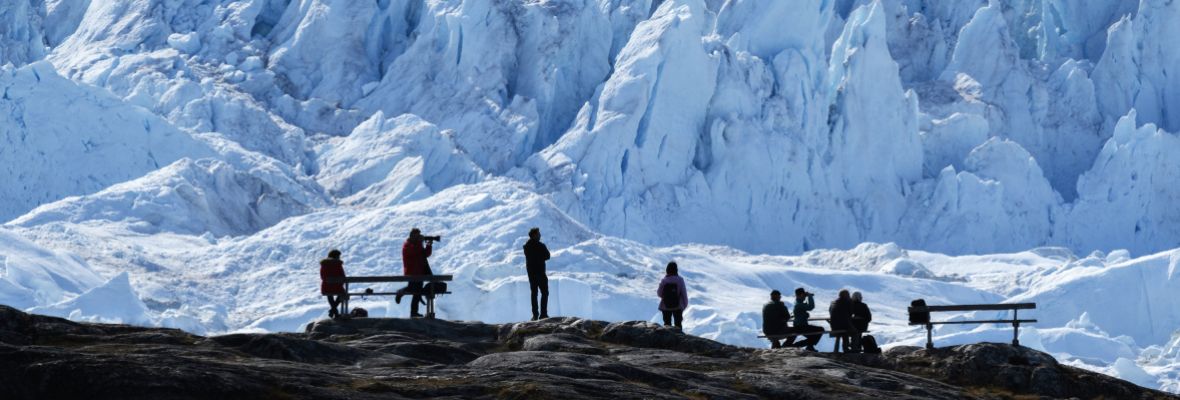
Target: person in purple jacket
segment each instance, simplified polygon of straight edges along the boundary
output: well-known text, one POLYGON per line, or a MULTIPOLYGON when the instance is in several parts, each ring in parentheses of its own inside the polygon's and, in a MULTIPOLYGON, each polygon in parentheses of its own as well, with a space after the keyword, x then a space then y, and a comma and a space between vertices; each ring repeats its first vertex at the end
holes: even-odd
POLYGON ((657 290, 657 294, 661 300, 658 308, 662 311, 665 326, 674 326, 678 329, 682 329, 683 312, 686 308, 688 303, 686 287, 684 281, 678 274, 678 265, 674 262, 669 262, 666 268, 666 275, 661 281, 657 290))

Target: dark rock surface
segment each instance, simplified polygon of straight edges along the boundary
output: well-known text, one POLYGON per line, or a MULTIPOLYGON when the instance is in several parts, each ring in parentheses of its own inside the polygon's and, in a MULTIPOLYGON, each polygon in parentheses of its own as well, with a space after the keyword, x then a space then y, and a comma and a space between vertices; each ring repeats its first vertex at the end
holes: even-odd
POLYGON ((784 399, 927 398, 952 399, 1065 398, 1150 399, 1177 398, 1119 380, 1061 365, 1044 353, 998 344, 982 344, 935 349, 898 348, 882 355, 812 353, 794 349, 770 350, 733 347, 643 322, 608 323, 574 318, 558 318, 504 325, 434 320, 379 319, 325 320, 309 325, 305 333, 265 334, 236 334, 206 338, 171 329, 81 323, 28 314, 0 305, 0 393, 4 399, 83 398, 93 399, 324 398, 374 399, 427 398, 766 398, 784 399))

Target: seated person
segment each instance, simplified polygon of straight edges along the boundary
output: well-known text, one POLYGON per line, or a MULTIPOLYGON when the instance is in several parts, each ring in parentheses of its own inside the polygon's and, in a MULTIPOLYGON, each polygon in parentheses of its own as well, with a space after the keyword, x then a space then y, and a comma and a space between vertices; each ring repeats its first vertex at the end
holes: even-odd
MULTIPOLYGON (((763 331, 766 336, 782 335, 790 333, 788 322, 790 318, 790 314, 786 306, 781 300, 781 293, 777 290, 773 290, 770 295, 771 301, 765 304, 762 312, 763 322, 763 331)), ((774 338, 768 338, 771 342, 771 349, 781 348, 780 339, 774 338)), ((785 343, 788 347, 793 344, 795 340, 795 336, 791 335, 785 339, 785 343)))
POLYGON ((807 350, 816 351, 814 347, 822 339, 822 333, 814 333, 824 331, 823 327, 813 326, 808 323, 810 310, 814 309, 814 294, 806 292, 802 287, 795 289, 796 300, 795 305, 794 327, 791 332, 805 336, 805 340, 793 344, 792 347, 806 347, 807 350))

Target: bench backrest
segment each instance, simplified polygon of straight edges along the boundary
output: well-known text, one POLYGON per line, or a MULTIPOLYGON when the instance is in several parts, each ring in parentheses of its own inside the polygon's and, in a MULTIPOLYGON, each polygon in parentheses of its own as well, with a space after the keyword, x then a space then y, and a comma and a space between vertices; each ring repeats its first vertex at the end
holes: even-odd
POLYGON ((398 275, 396 276, 350 276, 342 278, 330 278, 326 279, 326 283, 372 283, 395 282, 440 282, 453 281, 453 275, 398 275))
POLYGON ((984 304, 962 305, 936 305, 921 307, 909 307, 908 310, 910 313, 919 312, 933 312, 956 311, 983 311, 1006 310, 1036 309, 1036 303, 1008 303, 1006 304, 984 304))

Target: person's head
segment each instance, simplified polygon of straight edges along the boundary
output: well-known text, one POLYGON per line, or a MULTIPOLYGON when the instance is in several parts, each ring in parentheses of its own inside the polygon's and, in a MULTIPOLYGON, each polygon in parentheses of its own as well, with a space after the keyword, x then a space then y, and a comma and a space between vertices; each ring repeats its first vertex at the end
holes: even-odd
POLYGON ((842 300, 846 300, 850 299, 850 295, 848 290, 844 289, 843 289, 838 293, 838 298, 842 300))
POLYGON ((333 249, 329 251, 328 256, 329 258, 334 259, 339 259, 341 255, 340 251, 336 249, 333 249))
POLYGON ((800 287, 796 289, 795 290, 795 295, 797 298, 801 298, 806 297, 807 293, 804 288, 800 287))
POLYGON ((862 302, 863 298, 861 293, 858 291, 853 293, 851 297, 854 302, 862 302))
POLYGON ((541 234, 539 229, 538 227, 534 227, 529 230, 528 235, 530 239, 534 240, 538 240, 541 238, 541 234))
POLYGON ((674 276, 678 275, 678 266, 674 261, 667 263, 666 270, 666 274, 670 276, 674 276))
POLYGON ((416 228, 412 228, 409 235, 409 239, 413 241, 421 241, 422 239, 421 230, 420 232, 419 228, 414 227, 416 228))
POLYGON ((777 290, 773 290, 770 294, 771 301, 778 302, 781 300, 781 292, 777 290))

